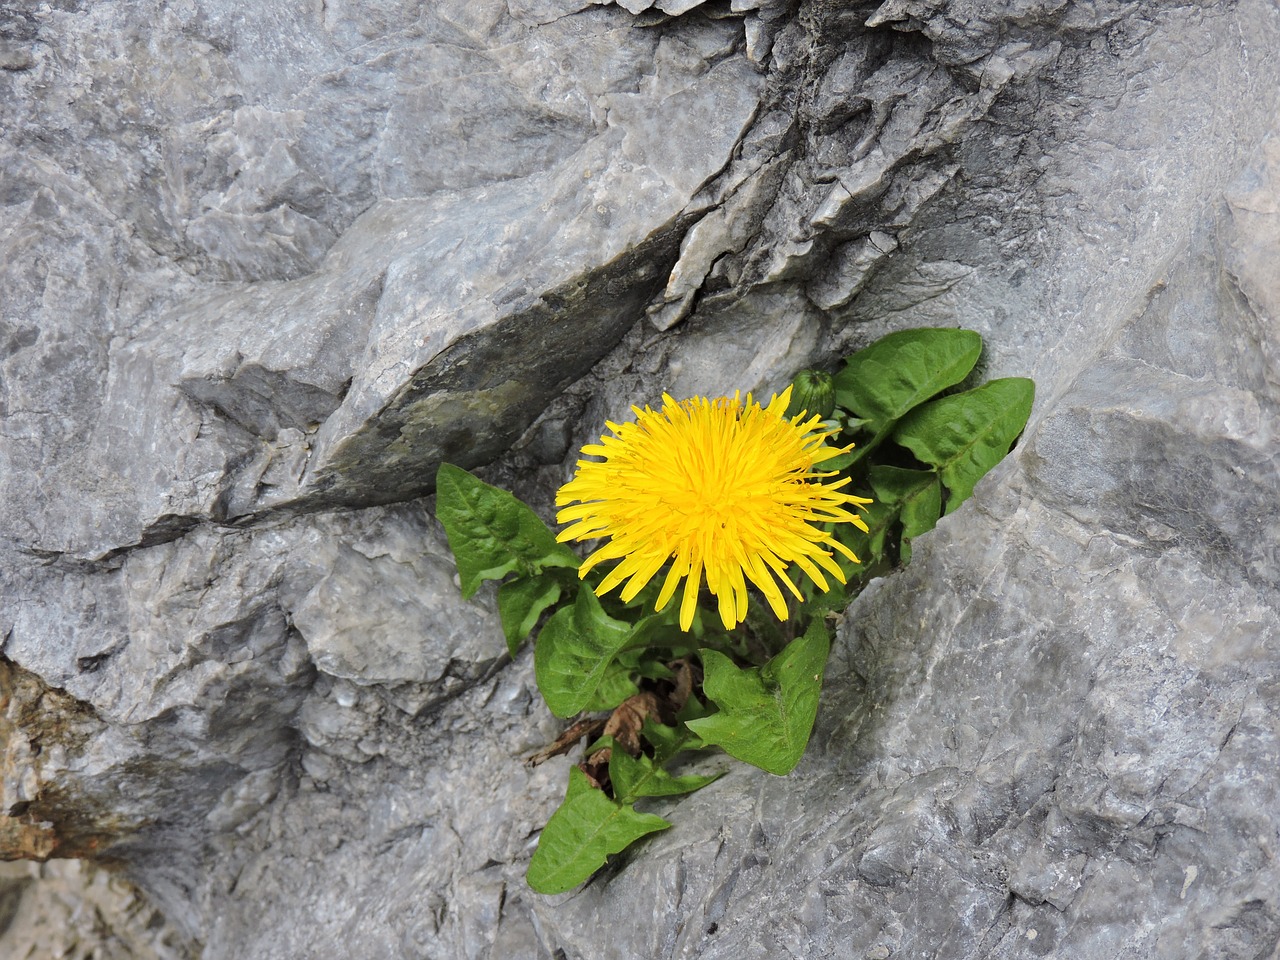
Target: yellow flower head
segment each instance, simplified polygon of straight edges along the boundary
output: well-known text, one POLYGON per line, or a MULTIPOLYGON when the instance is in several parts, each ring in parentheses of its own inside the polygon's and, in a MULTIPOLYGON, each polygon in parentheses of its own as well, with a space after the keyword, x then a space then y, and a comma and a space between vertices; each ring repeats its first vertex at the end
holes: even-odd
POLYGON ((694 398, 678 402, 664 394, 661 412, 633 407, 635 422, 606 424, 612 435, 583 447, 582 454, 602 459, 578 461, 575 477, 557 492, 558 522, 571 524, 558 535, 558 541, 609 538, 581 565, 580 576, 603 561, 620 560, 596 590, 602 595, 626 580, 621 597, 629 601, 671 560, 655 609, 664 609, 685 577, 679 624, 688 631, 693 618, 703 574, 727 630, 746 618, 748 580, 759 588, 780 620, 788 615, 778 581, 802 599, 787 570, 793 562, 825 593, 829 588, 823 569, 843 584, 845 576, 828 547, 858 563, 857 556, 818 524, 848 521, 867 531, 865 521, 844 507, 872 502, 840 491, 850 480, 822 483, 834 473, 814 472, 814 467, 850 449, 825 445, 834 432, 823 430, 819 416, 785 418, 791 387, 762 407, 748 398, 694 398))

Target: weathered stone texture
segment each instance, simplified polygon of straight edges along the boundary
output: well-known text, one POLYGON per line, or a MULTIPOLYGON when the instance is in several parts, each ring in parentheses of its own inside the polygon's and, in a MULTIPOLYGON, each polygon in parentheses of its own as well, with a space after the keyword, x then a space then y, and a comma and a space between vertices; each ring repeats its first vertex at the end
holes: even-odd
POLYGON ((564 958, 1261 957, 1280 943, 1276 786, 1280 489, 1280 11, 1262 0, 1233 3, 583 0, 0 3, 0 857, 98 857, 138 885, 56 859, 0 875, 0 952, 3 956, 564 958), (1035 377, 1039 401, 1021 445, 965 506, 917 543, 911 568, 875 582, 844 614, 811 751, 787 779, 704 758, 727 775, 706 791, 660 807, 676 823, 571 895, 538 898, 522 879, 539 828, 562 795, 567 759, 529 770, 520 761, 559 732, 533 688, 530 651, 508 660, 489 592, 462 602, 429 493, 441 460, 482 467, 543 510, 605 418, 671 393, 767 392, 891 329, 962 324, 985 334, 984 373, 1035 377))
POLYGON ((141 891, 113 873, 86 860, 52 860, 46 863, 0 863, 0 922, 7 959, 16 960, 46 960, 51 957, 73 960, 183 960, 191 955, 190 946, 141 891))

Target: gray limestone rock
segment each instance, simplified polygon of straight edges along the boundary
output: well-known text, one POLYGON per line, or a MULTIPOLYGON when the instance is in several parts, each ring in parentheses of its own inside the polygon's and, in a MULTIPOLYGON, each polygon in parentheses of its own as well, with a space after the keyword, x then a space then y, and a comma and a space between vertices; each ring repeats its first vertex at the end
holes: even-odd
POLYGON ((1280 636, 1280 438, 1280 16, 1272 4, 1061 3, 510 0, 505 1, 0 3, 0 857, 49 862, 0 872, 0 955, 184 958, 798 958, 1263 957, 1280 942, 1277 866, 1280 636), (771 391, 892 329, 961 324, 985 335, 984 374, 1034 376, 1039 399, 1025 437, 967 504, 916 543, 911 567, 876 581, 843 613, 810 752, 786 779, 707 756, 690 768, 727 774, 700 794, 653 803, 673 824, 567 895, 533 895, 522 878, 540 829, 562 794, 570 758, 523 764, 561 730, 536 693, 530 649, 508 657, 490 591, 463 602, 430 495, 440 461, 479 467, 550 517, 551 495, 606 420, 662 395, 771 391))
POLYGON ((62 859, 41 863, 0 863, 0 929, 4 930, 5 955, 13 960, 45 960, 50 957, 84 958, 97 957, 106 960, 182 960, 191 954, 178 933, 139 890, 117 875, 86 860, 62 859))

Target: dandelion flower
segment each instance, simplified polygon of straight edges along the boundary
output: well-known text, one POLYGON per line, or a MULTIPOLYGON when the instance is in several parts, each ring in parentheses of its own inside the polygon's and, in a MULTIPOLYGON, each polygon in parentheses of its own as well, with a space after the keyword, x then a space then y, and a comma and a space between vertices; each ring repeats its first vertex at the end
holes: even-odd
POLYGON ((762 407, 748 398, 694 398, 677 402, 664 393, 662 410, 632 408, 635 422, 606 424, 611 434, 582 448, 582 454, 599 460, 579 459, 574 478, 557 491, 558 522, 570 525, 556 537, 560 541, 607 538, 580 567, 581 576, 603 562, 618 561, 596 590, 601 596, 624 582, 621 599, 630 600, 671 561, 654 609, 663 610, 685 579, 679 619, 682 630, 690 629, 703 576, 726 628, 731 629, 746 617, 748 580, 760 590, 779 619, 787 619, 787 608, 780 584, 798 599, 803 599, 788 570, 794 564, 824 592, 830 589, 824 572, 844 584, 845 575, 833 557, 832 549, 856 563, 857 557, 820 525, 847 521, 866 531, 866 523, 852 510, 872 501, 841 492, 850 479, 822 482, 835 474, 813 469, 849 449, 825 444, 835 431, 824 430, 818 416, 785 418, 791 387, 762 407))

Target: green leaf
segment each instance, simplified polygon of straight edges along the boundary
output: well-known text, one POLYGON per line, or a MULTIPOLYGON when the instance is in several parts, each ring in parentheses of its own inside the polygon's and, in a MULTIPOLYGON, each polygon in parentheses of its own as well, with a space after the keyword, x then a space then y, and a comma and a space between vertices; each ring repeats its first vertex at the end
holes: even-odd
POLYGON ((638 813, 630 805, 616 802, 594 787, 580 769, 575 767, 570 770, 566 799, 552 816, 543 830, 528 869, 527 878, 531 888, 542 894, 561 894, 583 882, 602 866, 609 855, 618 853, 643 836, 670 827, 669 822, 655 815, 638 813))
POLYGON ((876 501, 887 504, 900 504, 917 496, 920 492, 938 484, 936 471, 907 469, 885 465, 876 465, 870 468, 868 476, 876 501))
POLYGON ((913 408, 941 391, 962 381, 972 369, 982 351, 981 335, 969 330, 922 328, 891 333, 848 358, 845 366, 834 378, 838 405, 866 421, 864 429, 878 435, 913 408))
POLYGON ((608 662, 598 685, 583 709, 588 712, 611 711, 629 697, 639 693, 639 687, 633 678, 639 669, 639 662, 644 650, 625 651, 608 662))
POLYGON ((717 779, 719 774, 707 776, 700 775, 674 776, 651 758, 643 754, 633 759, 624 749, 614 747, 609 758, 610 777, 615 795, 620 802, 628 803, 642 797, 671 796, 694 792, 717 779))
POLYGON ((851 524, 844 524, 837 527, 835 535, 842 543, 851 548, 861 562, 863 571, 867 570, 885 555, 888 535, 898 518, 900 508, 877 499, 864 510, 862 517, 869 530, 865 532, 851 524))
POLYGON ((1034 384, 1027 378, 1007 378, 990 382, 975 389, 934 401, 913 411, 900 422, 891 439, 908 449, 921 461, 937 468, 949 494, 945 513, 950 514, 972 493, 974 485, 1005 456, 1025 426, 1034 400, 1034 384))
POLYGON ((941 515, 941 485, 937 472, 904 469, 885 465, 876 465, 871 468, 868 478, 878 501, 893 508, 902 523, 900 557, 903 564, 909 563, 911 552, 910 540, 933 529, 941 515))
POLYGON ((830 647, 829 635, 820 618, 812 623, 807 631, 761 668, 738 668, 728 657, 714 650, 702 650, 704 673, 703 692, 721 708, 713 716, 687 722, 687 726, 709 744, 717 745, 736 758, 778 775, 786 775, 796 766, 804 752, 816 716, 823 670, 830 647))
POLYGON ((636 670, 640 676, 652 680, 670 680, 675 678, 676 674, 665 664, 657 660, 643 658, 644 651, 636 651, 641 659, 637 659, 636 670))
MULTIPOLYGON (((815 618, 821 619, 829 613, 838 613, 847 608, 858 585, 856 577, 850 577, 846 585, 838 582, 830 584, 831 589, 825 592, 814 589, 813 593, 801 607, 798 617, 799 622, 806 623, 815 618)), ((866 559, 864 550, 860 557, 866 559)))
POLYGON ((437 516, 444 526, 458 569, 463 597, 471 597, 484 580, 499 580, 512 571, 527 575, 539 573, 545 567, 579 568, 581 561, 573 551, 555 541, 554 535, 530 508, 508 492, 485 483, 466 471, 450 464, 442 464, 437 474, 437 516))
POLYGON ((625 647, 633 629, 630 624, 614 619, 606 614, 594 592, 588 588, 579 591, 575 605, 558 610, 541 629, 535 648, 535 673, 539 689, 552 712, 559 717, 571 717, 585 709, 600 685, 612 660, 625 647))
POLYGON ((851 450, 823 462, 820 468, 824 471, 843 471, 854 463, 859 457, 851 450))
MULTIPOLYGON (((687 721, 701 719, 713 714, 714 712, 708 705, 704 703, 695 695, 691 695, 677 715, 676 720, 685 722, 687 730, 687 721)), ((683 749, 701 749, 706 745, 692 731, 688 731, 688 737, 691 742, 684 745, 683 749)))
POLYGON ((642 722, 642 733, 645 740, 654 747, 654 760, 660 764, 664 763, 682 749, 698 749, 703 746, 700 739, 695 736, 682 724, 677 727, 667 725, 646 717, 642 722))
POLYGON ((542 613, 549 607, 558 601, 562 593, 561 585, 551 577, 535 576, 521 578, 500 584, 497 593, 497 602, 501 621, 510 654, 514 659, 523 640, 529 636, 542 613))

